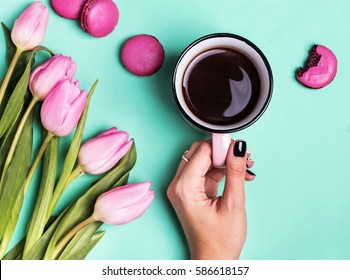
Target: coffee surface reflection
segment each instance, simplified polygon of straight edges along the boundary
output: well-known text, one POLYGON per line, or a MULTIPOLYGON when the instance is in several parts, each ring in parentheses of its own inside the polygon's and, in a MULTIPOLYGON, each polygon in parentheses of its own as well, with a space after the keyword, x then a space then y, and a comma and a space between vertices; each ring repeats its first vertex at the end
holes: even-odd
POLYGON ((203 121, 211 124, 224 125, 228 125, 236 122, 242 119, 251 112, 259 98, 260 90, 260 80, 259 75, 253 63, 244 55, 232 49, 217 48, 205 51, 193 59, 187 67, 182 83, 185 102, 194 115, 203 121))

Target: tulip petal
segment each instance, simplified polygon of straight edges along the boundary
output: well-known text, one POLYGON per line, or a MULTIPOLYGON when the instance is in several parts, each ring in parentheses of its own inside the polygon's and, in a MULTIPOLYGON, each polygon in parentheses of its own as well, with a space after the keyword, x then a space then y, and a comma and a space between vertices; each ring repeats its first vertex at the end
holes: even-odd
POLYGON ((76 126, 79 120, 84 109, 87 98, 87 94, 86 94, 85 90, 83 90, 80 95, 76 98, 69 108, 69 109, 66 114, 62 120, 61 125, 56 129, 55 134, 55 135, 60 136, 66 136, 71 133, 76 126))
POLYGON ((112 134, 118 131, 119 130, 115 127, 113 127, 95 136, 94 138, 98 138, 112 134))
POLYGON ((109 224, 117 225, 129 222, 141 216, 144 211, 146 210, 153 200, 154 196, 154 191, 150 190, 151 182, 147 181, 142 183, 132 184, 113 189, 99 196, 95 204, 94 215, 96 219, 109 224))
POLYGON ((99 162, 97 167, 105 162, 110 160, 122 145, 128 141, 129 135, 127 132, 122 131, 116 132, 105 135, 99 135, 96 137, 92 138, 84 143, 81 147, 79 153, 78 159, 81 166, 93 164, 99 162))
POLYGON ((30 90, 35 97, 40 100, 44 100, 53 88, 60 82, 64 80, 71 80, 76 72, 76 64, 72 61, 71 57, 64 56, 60 54, 57 54, 51 58, 44 63, 40 65, 31 73, 29 85, 30 90))
POLYGON ((101 152, 104 152, 101 150, 106 150, 106 148, 110 149, 110 145, 106 145, 104 144, 104 140, 106 137, 110 138, 111 136, 112 138, 116 131, 117 133, 117 127, 113 127, 103 132, 98 134, 92 138, 84 142, 82 146, 80 148, 78 158, 80 165, 84 165, 87 164, 95 159, 99 156, 101 152))
POLYGON ((102 165, 92 173, 90 174, 101 174, 107 171, 116 165, 125 155, 129 150, 131 147, 133 143, 133 140, 130 140, 119 148, 116 152, 112 154, 106 159, 104 164, 102 165))
POLYGON ((108 130, 102 133, 101 133, 85 142, 80 148, 78 158, 79 165, 85 173, 94 174, 94 175, 101 174, 107 171, 117 164, 118 161, 128 152, 132 145, 133 140, 128 142, 129 134, 124 131, 119 131, 114 126, 108 130))
POLYGON ((113 207, 123 208, 127 207, 136 203, 145 196, 150 189, 151 185, 151 181, 139 182, 141 183, 130 184, 116 188, 112 189, 109 191, 104 193, 97 199, 95 207, 96 208, 104 206, 108 206, 113 205, 117 202, 119 204, 113 207))
POLYGON ((15 21, 11 34, 12 40, 16 47, 22 50, 31 50, 37 46, 40 45, 45 35, 49 16, 49 12, 47 7, 45 7, 40 1, 32 3, 15 21))
POLYGON ((105 160, 111 154, 116 152, 120 147, 122 145, 128 141, 129 135, 126 131, 115 132, 115 133, 103 136, 94 137, 84 143, 80 149, 80 153, 79 162, 86 164, 87 163, 96 161, 105 160))
POLYGON ((138 218, 140 218, 153 201, 155 194, 153 190, 150 190, 144 198, 136 204, 125 208, 119 209, 117 211, 113 211, 107 216, 102 220, 103 222, 112 225, 120 225, 128 223, 138 218))
POLYGON ((41 112, 41 118, 43 126, 51 133, 57 136, 65 136, 69 134, 74 128, 79 120, 84 108, 87 98, 86 92, 79 89, 77 85, 77 81, 70 81, 66 80, 61 82, 56 86, 45 100, 42 107, 41 112), (69 102, 72 100, 72 95, 74 95, 73 102, 69 102))
POLYGON ((68 98, 67 94, 61 94, 60 89, 61 91, 61 86, 59 83, 48 96, 43 103, 41 110, 41 120, 43 125, 50 133, 54 133, 61 124, 62 119, 69 108, 67 105, 68 101, 67 102, 68 98))

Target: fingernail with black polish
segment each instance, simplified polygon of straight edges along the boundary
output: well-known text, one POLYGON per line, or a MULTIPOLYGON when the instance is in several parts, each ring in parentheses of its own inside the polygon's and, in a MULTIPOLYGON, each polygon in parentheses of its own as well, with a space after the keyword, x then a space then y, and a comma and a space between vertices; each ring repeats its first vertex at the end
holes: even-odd
POLYGON ((256 174, 251 171, 248 169, 247 168, 246 172, 251 175, 254 176, 256 176, 256 174))
POLYGON ((246 153, 246 147, 247 149, 246 142, 244 141, 237 141, 234 145, 234 147, 233 152, 234 156, 239 157, 244 157, 246 153))

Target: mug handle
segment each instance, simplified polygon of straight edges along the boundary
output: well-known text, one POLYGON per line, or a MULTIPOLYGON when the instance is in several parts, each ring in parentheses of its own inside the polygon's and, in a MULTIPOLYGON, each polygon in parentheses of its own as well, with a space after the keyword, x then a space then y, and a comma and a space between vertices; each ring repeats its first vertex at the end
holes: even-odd
POLYGON ((212 145, 213 153, 212 158, 213 156, 213 166, 216 168, 224 168, 226 160, 228 149, 230 145, 231 141, 231 134, 227 133, 212 133, 212 145))

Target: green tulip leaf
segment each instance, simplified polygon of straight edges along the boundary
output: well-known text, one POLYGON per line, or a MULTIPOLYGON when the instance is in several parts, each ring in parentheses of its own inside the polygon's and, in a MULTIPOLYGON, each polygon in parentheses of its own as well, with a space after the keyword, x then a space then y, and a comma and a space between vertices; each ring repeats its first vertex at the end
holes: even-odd
POLYGON ((3 259, 6 260, 14 260, 21 259, 23 250, 24 248, 25 243, 25 239, 24 238, 19 242, 7 253, 3 259))
POLYGON ((62 219, 69 209, 69 207, 67 207, 58 217, 54 219, 54 220, 48 227, 45 231, 45 232, 35 244, 31 247, 27 253, 22 256, 23 261, 24 260, 39 260, 43 259, 44 256, 47 249, 47 247, 62 219))
POLYGON ((16 51, 16 47, 12 41, 11 36, 11 32, 3 22, 1 22, 2 27, 4 34, 6 45, 6 60, 7 66, 9 66, 14 55, 16 51))
POLYGON ((84 259, 85 257, 103 236, 103 233, 97 241, 94 237, 94 242, 90 242, 98 229, 102 224, 101 222, 94 222, 87 225, 80 230, 72 239, 68 244, 60 255, 58 259, 61 260, 71 260, 84 259))
MULTIPOLYGON (((24 51, 19 58, 11 77, 9 84, 7 88, 5 96, 5 100, 7 100, 10 95, 14 90, 20 78, 25 70, 27 65, 30 60, 31 55, 33 51, 24 51)), ((13 43, 11 37, 11 32, 6 26, 3 22, 2 24, 1 22, 6 44, 6 58, 7 66, 9 66, 16 51, 16 47, 13 43)), ((0 117, 4 111, 4 107, 6 102, 5 102, 1 104, 0 113, 0 117)), ((35 60, 34 61, 34 57, 31 62, 31 65, 33 65, 35 60)))
POLYGON ((37 52, 42 51, 46 51, 52 55, 53 55, 52 51, 45 47, 39 46, 32 51, 31 51, 24 71, 13 90, 11 94, 4 110, 1 116, 0 123, 0 139, 4 135, 7 130, 11 127, 15 120, 15 118, 24 105, 26 95, 27 96, 31 94, 27 94, 28 90, 27 91, 30 75, 31 67, 34 61, 34 58, 37 52))
MULTIPOLYGON (((18 61, 12 74, 9 86, 7 87, 11 90, 15 89, 14 88, 14 86, 22 75, 27 65, 30 60, 30 58, 32 51, 24 51, 21 55, 18 61), (10 85, 14 85, 11 87, 10 85)), ((11 37, 11 32, 6 26, 4 23, 1 23, 4 34, 6 45, 6 60, 7 66, 9 66, 16 51, 16 47, 13 43, 11 37)), ((34 64, 35 60, 33 58, 30 65, 34 64)))
MULTIPOLYGON (((7 132, 0 143, 0 174, 2 174, 2 171, 9 151, 15 134, 17 130, 17 128, 21 120, 21 118, 22 112, 18 112, 20 113, 16 116, 16 120, 12 126, 7 132)), ((0 197, 1 195, 2 189, 0 186, 0 197)))
POLYGON ((27 88, 29 80, 30 70, 30 63, 28 63, 26 68, 22 76, 18 82, 8 101, 0 120, 0 138, 5 134, 8 129, 12 126, 16 119, 16 117, 20 111, 21 111, 25 101, 25 96, 27 92, 27 88))
POLYGON ((24 255, 31 248, 42 235, 44 231, 46 223, 46 214, 51 200, 54 187, 55 183, 58 160, 59 141, 59 137, 53 137, 45 152, 43 160, 43 168, 42 172, 40 185, 38 194, 35 206, 31 219, 27 228, 27 234, 24 252, 24 255))
MULTIPOLYGON (((14 228, 18 218, 20 209, 18 211, 18 199, 23 191, 22 188, 24 182, 30 165, 31 156, 32 152, 33 134, 32 128, 33 124, 34 113, 31 113, 28 118, 24 126, 24 128, 19 140, 18 145, 3 182, 2 193, 0 200, 0 241, 4 234, 5 230, 14 232, 14 228), (15 208, 17 208, 18 213, 14 213, 15 208), (9 226, 10 219, 12 226, 9 226), (18 214, 16 219, 16 214, 18 214)), ((2 239, 1 246, 5 245, 2 239)))
POLYGON ((24 199, 24 195, 23 188, 18 195, 14 205, 10 214, 10 217, 7 223, 7 226, 4 231, 0 246, 0 259, 2 259, 5 254, 5 253, 10 242, 13 234, 15 230, 16 226, 19 216, 24 199))
POLYGON ((76 252, 76 254, 72 255, 71 255, 69 259, 74 260, 84 260, 86 257, 95 246, 101 239, 104 236, 105 232, 106 231, 102 231, 94 234, 86 245, 85 247, 81 248, 81 250, 76 252))
POLYGON ((94 184, 71 206, 69 211, 65 215, 52 238, 45 254, 45 258, 48 259, 52 258, 56 246, 59 240, 63 238, 74 226, 91 216, 93 211, 96 199, 103 193, 115 187, 126 184, 130 172, 136 161, 136 147, 134 143, 129 151, 121 160, 118 165, 94 184))
MULTIPOLYGON (((10 84, 13 83, 17 84, 16 83, 23 73, 27 65, 31 58, 31 55, 32 51, 24 51, 21 55, 16 65, 13 73, 11 79, 10 84)), ((16 47, 13 43, 11 37, 11 32, 3 22, 1 23, 4 34, 6 45, 6 60, 7 66, 9 66, 16 51, 16 47)), ((43 47, 39 47, 41 51, 42 50, 46 50, 52 57, 54 54, 52 51, 48 49, 43 47)), ((33 66, 35 62, 35 61, 34 57, 31 62, 31 66, 33 66)))

